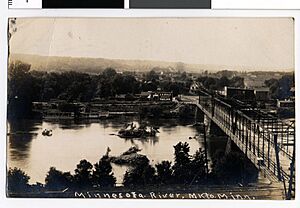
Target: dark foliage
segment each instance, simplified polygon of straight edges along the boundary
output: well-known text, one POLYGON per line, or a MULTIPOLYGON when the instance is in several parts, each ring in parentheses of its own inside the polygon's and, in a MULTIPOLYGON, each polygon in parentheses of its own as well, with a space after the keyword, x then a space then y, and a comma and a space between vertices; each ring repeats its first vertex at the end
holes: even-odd
POLYGON ((102 157, 98 163, 94 164, 95 171, 94 169, 93 174, 93 183, 101 187, 111 187, 115 186, 116 180, 112 171, 112 167, 110 163, 109 159, 107 155, 106 155, 102 157))
POLYGON ((270 89, 270 92, 271 98, 276 99, 285 99, 292 95, 290 91, 291 87, 295 86, 295 84, 294 75, 284 75, 279 79, 275 79, 273 78, 265 81, 266 87, 267 85, 270 89))
MULTIPOLYGON (((123 181, 123 185, 128 188, 137 187, 145 187, 153 185, 184 185, 207 184, 235 184, 239 183, 246 184, 255 181, 258 176, 258 171, 255 167, 242 153, 234 152, 226 154, 219 150, 213 157, 212 169, 210 173, 207 169, 204 150, 199 148, 193 156, 189 154, 190 148, 188 143, 179 142, 174 148, 174 153, 175 157, 173 167, 170 161, 163 161, 157 164, 153 167, 150 163, 148 158, 144 157, 137 161, 133 166, 128 169, 124 175, 123 181)), ((68 172, 63 172, 51 167, 45 179, 45 187, 42 184, 28 185, 29 177, 21 170, 16 168, 8 170, 8 193, 24 193, 31 191, 42 192, 46 190, 57 191, 62 191, 66 189, 73 190, 89 190, 105 188, 114 188, 116 181, 112 169, 108 155, 104 155, 94 166, 86 160, 81 160, 76 169, 74 176, 68 172)))
POLYGON ((63 190, 67 188, 71 188, 73 185, 73 176, 69 173, 71 172, 63 172, 58 170, 54 167, 51 167, 46 176, 45 181, 45 188, 49 190, 63 190))
POLYGON ((75 186, 79 188, 88 188, 92 187, 92 169, 93 167, 91 163, 86 160, 81 160, 79 164, 78 163, 76 170, 75 168, 75 173, 74 178, 75 186))
POLYGON ((171 163, 170 161, 162 161, 162 162, 155 165, 156 169, 157 175, 156 179, 158 184, 163 185, 169 184, 173 182, 173 172, 172 168, 171 163))
POLYGON ((36 85, 38 85, 38 81, 29 73, 30 65, 17 61, 9 66, 8 71, 8 118, 28 118, 31 114, 31 109, 32 101, 34 101, 36 93, 39 93, 38 89, 36 85))
POLYGON ((235 87, 242 88, 245 86, 244 82, 244 78, 237 76, 232 77, 231 79, 226 76, 222 76, 221 78, 211 77, 203 76, 205 77, 199 77, 198 80, 201 84, 202 83, 205 88, 211 90, 221 90, 226 86, 231 87, 235 87))
POLYGON ((123 185, 126 187, 142 186, 146 186, 148 184, 154 184, 155 182, 155 169, 149 164, 149 160, 147 158, 144 160, 140 160, 135 166, 131 168, 127 171, 126 172, 123 179, 123 185))
POLYGON ((30 178, 27 174, 20 169, 16 168, 12 169, 9 169, 7 176, 7 183, 8 187, 7 187, 9 192, 13 192, 18 193, 22 192, 27 191, 31 188, 30 187, 28 183, 30 178))
POLYGON ((193 184, 201 184, 205 183, 208 176, 207 165, 208 165, 206 160, 205 157, 205 153, 203 149, 199 148, 193 156, 193 158, 191 162, 191 167, 193 178, 191 182, 193 184))
POLYGON ((196 152, 193 156, 189 155, 189 152, 190 148, 188 143, 187 142, 183 143, 179 142, 178 144, 174 146, 175 152, 175 162, 172 168, 173 168, 174 172, 173 171, 174 180, 179 184, 198 184, 205 183, 205 178, 206 180, 208 176, 208 172, 206 170, 206 164, 204 150, 200 149, 196 151, 196 152))
POLYGON ((174 173, 173 171, 174 180, 179 184, 186 184, 191 182, 192 180, 192 173, 190 168, 191 166, 191 157, 189 154, 190 148, 188 143, 186 141, 185 143, 179 142, 178 144, 174 146, 175 153, 175 158, 173 168, 172 166, 174 173))

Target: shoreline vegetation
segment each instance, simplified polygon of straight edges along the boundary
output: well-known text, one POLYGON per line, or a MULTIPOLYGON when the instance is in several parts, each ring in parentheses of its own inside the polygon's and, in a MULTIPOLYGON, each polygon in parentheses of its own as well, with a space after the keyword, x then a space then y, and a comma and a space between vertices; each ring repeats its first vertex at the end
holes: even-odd
POLYGON ((220 185, 225 186, 235 185, 246 186, 250 183, 256 181, 258 177, 258 171, 252 163, 240 153, 233 151, 227 154, 221 151, 217 151, 213 158, 212 165, 209 169, 205 160, 204 150, 199 148, 193 156, 189 154, 190 147, 188 143, 180 142, 174 146, 174 161, 165 161, 152 165, 147 157, 138 153, 140 149, 133 147, 118 157, 109 156, 109 147, 106 154, 94 165, 84 159, 77 164, 74 174, 58 170, 51 166, 45 178, 45 183, 29 184, 30 176, 20 169, 16 168, 9 168, 7 180, 7 195, 11 197, 27 197, 30 195, 38 197, 66 197, 75 192, 105 192, 139 190, 164 190, 172 192, 179 189, 177 187, 185 187, 182 192, 187 192, 191 187, 212 186, 220 185), (112 170, 111 162, 117 164, 117 159, 125 156, 129 156, 121 162, 126 163, 128 167, 123 177, 123 181, 122 186, 116 186, 116 179, 112 170), (129 161, 134 157, 134 163, 129 161))
MULTIPOLYGON (((184 67, 172 70, 168 68, 155 67, 147 72, 117 71, 113 68, 107 68, 102 70, 97 74, 71 71, 61 72, 33 70, 30 64, 19 61, 14 61, 9 64, 8 71, 8 92, 7 103, 8 119, 31 118, 37 115, 33 111, 33 102, 49 102, 55 100, 61 102, 57 109, 59 112, 70 113, 78 114, 79 108, 73 103, 86 103, 86 114, 93 113, 90 108, 89 104, 96 101, 102 104, 101 108, 106 108, 107 101, 117 104, 118 99, 123 99, 122 102, 131 102, 138 98, 136 95, 142 95, 146 92, 166 92, 171 93, 170 100, 161 107, 153 102, 150 103, 154 106, 141 106, 139 111, 140 115, 151 116, 160 116, 165 113, 169 114, 170 108, 174 107, 171 99, 185 95, 195 94, 192 90, 195 83, 202 86, 210 91, 218 91, 223 90, 225 86, 229 87, 244 88, 247 84, 245 80, 249 76, 242 72, 225 70, 214 73, 209 73, 206 71, 202 73, 189 73, 185 71, 184 67)), ((275 72, 256 72, 255 76, 262 76, 262 80, 261 85, 269 88, 270 97, 275 104, 276 99, 287 99, 291 94, 290 90, 294 85, 294 73, 283 73, 275 78, 271 75, 275 72)), ((139 105, 133 106, 127 111, 137 110, 139 105)), ((124 105, 120 107, 114 105, 115 110, 124 109, 124 105)), ((186 115, 183 111, 180 115, 184 116, 186 115)), ((108 108, 113 108, 110 104, 108 108)))

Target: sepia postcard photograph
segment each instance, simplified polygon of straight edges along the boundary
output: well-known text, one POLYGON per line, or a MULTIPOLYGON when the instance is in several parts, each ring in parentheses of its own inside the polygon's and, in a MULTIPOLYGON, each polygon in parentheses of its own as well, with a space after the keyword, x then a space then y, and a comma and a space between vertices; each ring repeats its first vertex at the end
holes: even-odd
POLYGON ((230 17, 192 18, 188 17, 174 18, 125 18, 88 18, 18 17, 8 19, 7 111, 6 158, 6 196, 13 198, 87 198, 120 199, 267 200, 295 200, 295 86, 294 19, 289 17, 230 17))

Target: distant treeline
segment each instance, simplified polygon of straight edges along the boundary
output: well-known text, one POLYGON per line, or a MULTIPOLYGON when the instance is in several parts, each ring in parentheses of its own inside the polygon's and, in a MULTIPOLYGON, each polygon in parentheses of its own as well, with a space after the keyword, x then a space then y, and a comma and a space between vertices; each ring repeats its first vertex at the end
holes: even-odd
MULTIPOLYGON (((52 99, 59 99, 68 102, 89 102, 95 98, 107 98, 122 94, 138 94, 144 91, 154 91, 158 90, 172 92, 174 96, 181 94, 189 94, 190 87, 194 81, 188 72, 179 72, 171 74, 165 73, 160 73, 155 69, 143 74, 136 74, 131 72, 117 73, 115 69, 111 68, 107 68, 101 74, 90 74, 71 71, 62 73, 54 72, 31 71, 31 65, 18 61, 10 63, 8 70, 8 118, 22 118, 32 116, 31 107, 33 101, 48 101, 52 99)), ((222 90, 224 86, 239 87, 245 87, 244 78, 238 76, 234 76, 228 71, 217 72, 218 77, 203 75, 199 76, 196 80, 209 90, 222 90)), ((294 77, 291 75, 284 75, 280 80, 275 79, 267 80, 265 85, 270 87, 272 98, 277 99, 282 99, 288 97, 290 88, 294 85, 294 77)))
POLYGON ((159 88, 163 91, 172 91, 175 97, 176 95, 184 93, 188 93, 190 85, 192 81, 187 79, 185 73, 183 73, 182 78, 186 82, 171 81, 171 78, 165 76, 165 80, 159 80, 159 74, 153 70, 139 77, 132 73, 125 73, 123 74, 117 73, 115 69, 109 68, 105 69, 102 73, 97 75, 70 71, 61 73, 55 72, 47 72, 31 71, 29 63, 28 64, 17 61, 10 64, 8 71, 8 115, 12 118, 27 117, 31 115, 31 103, 34 101, 48 101, 52 99, 60 99, 69 102, 88 102, 95 98, 108 98, 120 94, 137 94, 143 91, 155 91, 159 88))
POLYGON ((276 99, 285 99, 292 95, 291 92, 291 88, 294 87, 295 87, 295 81, 294 74, 290 75, 284 75, 279 79, 274 79, 274 78, 267 80, 265 80, 265 85, 270 88, 269 89, 270 94, 271 98, 276 99))
MULTIPOLYGON (((155 165, 151 165, 147 157, 143 157, 144 159, 137 161, 135 165, 130 165, 123 178, 123 186, 128 188, 154 186, 163 186, 182 185, 186 186, 193 185, 225 184, 226 185, 239 183, 244 184, 256 181, 258 176, 258 171, 255 167, 242 153, 234 152, 226 154, 220 151, 215 154, 212 163, 212 168, 208 169, 204 151, 200 147, 193 156, 189 154, 190 148, 188 143, 179 142, 174 148, 174 161, 173 165, 170 161, 163 161, 155 165)), ((61 191, 67 189, 70 191, 81 190, 99 190, 114 189, 116 184, 116 179, 112 171, 112 167, 110 163, 110 157, 106 154, 97 163, 93 165, 86 160, 81 160, 74 173, 58 171, 55 167, 51 167, 46 176, 44 185, 40 184, 30 185, 28 184, 30 177, 19 168, 9 169, 8 174, 8 194, 18 194, 30 192, 61 191)))
MULTIPOLYGON (((115 69, 111 68, 107 68, 101 74, 90 74, 71 71, 62 73, 54 72, 31 71, 31 65, 18 61, 10 63, 8 70, 8 118, 22 118, 31 116, 31 106, 33 101, 48 101, 52 99, 59 99, 68 102, 88 102, 95 98, 106 98, 113 97, 120 94, 137 94, 143 91, 155 91, 159 89, 163 91, 173 92, 174 97, 180 94, 188 94, 191 85, 193 81, 189 75, 185 72, 179 72, 174 75, 166 74, 161 74, 154 69, 144 74, 124 73, 117 73, 115 69)), ((224 77, 220 78, 203 77, 198 79, 203 85, 209 89, 213 89, 216 84, 216 88, 220 88, 227 84, 234 86, 244 86, 243 79, 236 76, 230 80, 224 77)))
POLYGON ((236 76, 232 78, 231 79, 225 76, 223 76, 220 78, 213 77, 207 76, 202 76, 204 77, 200 77, 196 80, 199 82, 207 89, 212 90, 223 90, 225 86, 241 88, 244 88, 245 86, 244 82, 244 78, 237 76, 236 76))

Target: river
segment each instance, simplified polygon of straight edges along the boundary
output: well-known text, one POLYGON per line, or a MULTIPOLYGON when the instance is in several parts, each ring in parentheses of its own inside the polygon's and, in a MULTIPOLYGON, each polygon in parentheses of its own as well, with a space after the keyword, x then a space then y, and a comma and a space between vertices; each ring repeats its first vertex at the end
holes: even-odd
MULTIPOLYGON (((174 151, 173 146, 180 142, 188 142, 190 146, 190 153, 194 154, 196 150, 200 147, 204 148, 204 143, 203 136, 197 128, 193 125, 194 121, 181 121, 174 119, 150 119, 141 121, 135 117, 121 117, 123 118, 95 121, 80 121, 82 122, 66 121, 61 122, 34 120, 21 120, 8 123, 7 150, 7 166, 12 168, 15 167, 19 168, 26 172, 30 177, 30 183, 44 183, 45 177, 51 166, 55 167, 59 170, 74 173, 74 170, 81 159, 86 159, 93 164, 97 162, 106 152, 108 146, 111 150, 110 155, 118 156, 135 144, 142 149, 140 153, 146 155, 150 160, 152 164, 165 160, 173 161, 174 157, 174 151), (147 123, 147 125, 159 126, 159 132, 156 137, 145 139, 126 139, 113 135, 128 122, 134 122, 147 123), (53 135, 49 137, 41 135, 44 129, 52 129, 53 135)), ((219 148, 225 148, 226 142, 223 137, 222 138, 208 139, 208 158, 210 159, 214 152, 219 148)), ((128 167, 124 166, 119 166, 112 164, 114 175, 116 176, 118 185, 122 183, 123 175, 128 167)))

